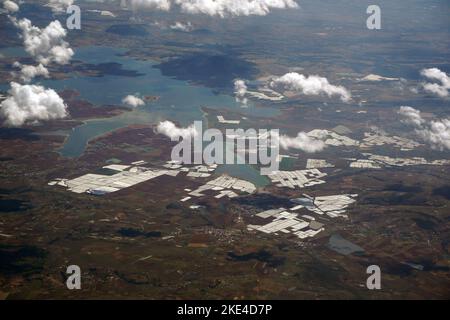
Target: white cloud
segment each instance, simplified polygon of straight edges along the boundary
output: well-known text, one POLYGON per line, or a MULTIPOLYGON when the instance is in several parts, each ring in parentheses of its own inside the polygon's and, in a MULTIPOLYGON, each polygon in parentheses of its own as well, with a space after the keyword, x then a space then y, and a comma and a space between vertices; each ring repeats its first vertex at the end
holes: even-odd
POLYGON ((98 13, 102 16, 103 16, 114 17, 112 18, 116 17, 116 15, 110 11, 104 10, 100 10, 92 9, 90 10, 86 10, 89 12, 98 13))
POLYGON ((11 18, 13 22, 22 32, 22 34, 25 50, 31 55, 40 63, 47 65, 52 62, 60 64, 68 64, 74 53, 67 42, 64 39, 66 35, 66 31, 62 26, 58 20, 51 22, 48 26, 43 29, 32 25, 30 20, 25 19, 18 20, 14 18, 11 18))
POLYGON ((49 0, 49 5, 52 9, 53 12, 58 13, 64 12, 66 9, 74 3, 74 0, 49 0))
MULTIPOLYGON (((281 135, 279 138, 279 143, 282 148, 287 150, 292 148, 301 150, 307 153, 313 153, 318 152, 323 150, 326 146, 325 142, 319 139, 312 137, 308 136, 308 134, 304 132, 299 132, 296 137, 290 137, 286 135, 281 135)), ((326 131, 324 131, 324 138, 326 135, 326 131)))
POLYGON ((222 18, 234 16, 243 16, 258 15, 263 16, 268 14, 273 9, 279 9, 298 8, 298 4, 293 0, 130 0, 132 8, 135 10, 139 8, 146 8, 167 11, 174 7, 176 7, 182 12, 190 14, 203 14, 211 16, 218 16, 222 18))
POLYGON ((431 68, 427 69, 423 69, 420 74, 430 80, 435 80, 441 83, 430 83, 432 82, 423 83, 422 85, 425 91, 436 95, 442 98, 449 96, 450 82, 450 77, 446 73, 442 71, 437 68, 431 68))
POLYGON ((417 131, 418 133, 424 140, 430 142, 431 146, 442 151, 442 150, 446 149, 450 150, 450 118, 428 122, 428 127, 417 131))
POLYGON ((173 122, 169 121, 164 121, 159 123, 156 129, 157 133, 162 134, 170 138, 170 139, 175 141, 181 137, 184 138, 193 137, 197 136, 198 133, 194 126, 194 125, 184 128, 180 128, 176 126, 173 122))
POLYGON ((244 80, 239 80, 239 79, 234 81, 234 89, 236 102, 242 103, 245 107, 247 104, 247 99, 245 96, 247 92, 247 88, 246 84, 244 80))
POLYGON ((171 0, 130 0, 132 9, 135 10, 142 8, 160 10, 165 11, 169 11, 171 7, 171 0))
POLYGON ((401 106, 398 113, 402 115, 406 119, 402 121, 415 127, 415 131, 417 135, 430 144, 432 148, 437 149, 442 151, 445 149, 450 149, 450 118, 427 121, 424 119, 422 117, 419 110, 409 107, 401 106))
POLYGON ((129 95, 124 98, 123 97, 122 103, 123 103, 128 106, 131 107, 135 108, 136 107, 145 105, 145 102, 140 98, 136 96, 132 95, 129 95))
POLYGON ((66 117, 68 115, 66 106, 63 100, 54 90, 35 85, 23 85, 13 82, 12 81, 8 96, 0 105, 0 115, 5 118, 5 124, 9 126, 20 126, 26 123, 62 118, 66 117))
POLYGON ((230 16, 241 16, 258 15, 263 16, 268 14, 271 9, 276 9, 297 8, 298 4, 293 0, 174 0, 180 7, 183 12, 194 14, 206 14, 206 15, 223 17, 230 16))
POLYGON ((407 106, 401 106, 398 112, 400 114, 405 118, 402 122, 413 125, 419 127, 425 122, 423 118, 421 117, 420 112, 420 111, 411 107, 407 106))
POLYGON ((186 32, 190 32, 193 30, 193 26, 192 26, 191 22, 184 23, 180 22, 176 22, 175 24, 168 26, 173 30, 186 32))
POLYGON ((27 65, 23 65, 18 62, 16 62, 12 65, 17 68, 20 68, 20 78, 25 82, 29 82, 34 78, 38 76, 42 76, 47 78, 49 76, 49 72, 47 68, 41 64, 37 65, 38 66, 27 65))
POLYGON ((3 6, 5 10, 11 13, 14 13, 19 11, 19 7, 15 2, 8 0, 7 0, 3 2, 3 6))
POLYGON ((351 94, 346 88, 339 86, 331 85, 326 78, 314 75, 308 76, 294 72, 291 72, 279 77, 272 79, 269 85, 274 89, 285 91, 291 91, 307 95, 321 95, 325 94, 329 97, 338 96, 342 101, 347 102, 351 100, 351 94))

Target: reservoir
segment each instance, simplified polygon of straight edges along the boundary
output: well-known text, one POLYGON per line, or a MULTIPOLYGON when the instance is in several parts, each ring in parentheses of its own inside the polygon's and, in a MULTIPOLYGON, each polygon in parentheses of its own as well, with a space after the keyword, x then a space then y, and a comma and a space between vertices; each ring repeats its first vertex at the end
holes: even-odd
MULTIPOLYGON (((156 62, 145 60, 139 60, 125 55, 126 50, 121 48, 97 46, 75 48, 74 61, 80 61, 86 64, 97 65, 108 63, 117 65, 113 72, 104 71, 104 75, 100 77, 92 76, 78 76, 75 72, 70 74, 69 78, 61 80, 45 79, 38 79, 36 83, 59 92, 66 89, 77 90, 81 99, 89 101, 99 107, 106 107, 106 105, 122 105, 122 99, 129 94, 142 96, 158 96, 159 100, 112 118, 87 120, 69 132, 65 143, 59 151, 62 156, 74 158, 82 155, 89 141, 94 138, 120 128, 135 124, 155 124, 161 121, 166 120, 177 122, 182 126, 187 126, 198 120, 203 120, 201 107, 206 106, 211 108, 226 109, 237 111, 249 116, 271 117, 279 113, 276 108, 255 108, 250 102, 248 108, 242 108, 232 95, 216 93, 212 89, 162 75, 160 70, 154 67, 156 62)), ((234 176, 245 178, 253 177, 252 182, 259 186, 266 184, 268 179, 260 179, 259 170, 251 166, 240 165, 236 167, 228 165, 220 170, 234 176)), ((6 56, 26 56, 22 48, 9 48, 0 50, 6 56)), ((9 90, 9 85, 0 85, 0 90, 9 90)))

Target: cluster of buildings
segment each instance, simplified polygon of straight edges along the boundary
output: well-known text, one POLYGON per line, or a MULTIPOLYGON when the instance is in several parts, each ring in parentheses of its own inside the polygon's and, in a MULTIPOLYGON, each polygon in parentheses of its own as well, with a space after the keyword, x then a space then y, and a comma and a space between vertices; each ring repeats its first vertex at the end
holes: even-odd
POLYGON ((217 118, 219 122, 219 123, 224 124, 233 124, 237 125, 240 124, 240 120, 226 120, 222 115, 218 115, 217 118))
POLYGON ((323 142, 327 145, 334 146, 357 146, 359 145, 359 141, 355 140, 344 135, 339 134, 333 131, 327 130, 317 129, 315 129, 307 133, 308 136, 314 138, 321 140, 326 140, 323 142))
POLYGON ((361 142, 357 140, 348 137, 344 135, 352 132, 349 129, 343 126, 338 126, 332 130, 315 129, 309 132, 307 135, 313 138, 324 140, 324 143, 331 146, 356 146, 365 149, 377 146, 388 145, 392 145, 399 148, 403 151, 409 151, 421 145, 420 143, 409 139, 397 136, 390 136, 380 132, 364 132, 364 138, 361 142))
MULTIPOLYGON (((54 185, 66 187, 69 191, 77 193, 86 193, 100 195, 115 192, 158 177, 164 175, 175 176, 184 171, 188 177, 195 178, 205 178, 210 177, 217 167, 217 164, 209 165, 200 165, 189 167, 184 166, 176 161, 168 161, 160 168, 155 168, 147 167, 145 161, 137 161, 128 165, 120 164, 112 164, 101 167, 107 173, 89 173, 73 179, 61 179, 59 178, 49 182, 48 185, 54 186, 54 185)), ((203 192, 207 190, 212 190, 218 192, 214 197, 218 199, 226 196, 230 198, 238 196, 237 192, 241 192, 249 194, 256 191, 256 186, 247 181, 225 175, 222 175, 217 178, 210 181, 195 190, 185 189, 188 195, 180 200, 184 203, 194 197, 199 197, 204 196, 203 192)))
POLYGON ((329 163, 325 160, 321 159, 307 159, 306 168, 307 169, 315 169, 326 168, 330 168, 335 167, 334 165, 329 163))
POLYGON ((313 237, 325 229, 323 223, 317 221, 315 217, 305 214, 300 214, 299 211, 303 209, 313 212, 319 215, 325 214, 331 218, 342 217, 347 217, 345 213, 348 206, 355 202, 356 194, 346 195, 338 195, 315 197, 304 195, 304 197, 291 200, 298 205, 288 209, 282 208, 267 210, 256 214, 257 217, 264 219, 270 219, 270 222, 260 225, 251 224, 247 226, 247 230, 254 230, 270 234, 292 234, 296 236, 300 239, 304 239, 313 237))
POLYGON ((108 174, 101 174, 89 173, 73 179, 57 179, 49 182, 48 185, 56 185, 66 187, 70 191, 76 193, 88 193, 97 195, 101 195, 118 191, 132 186, 158 177, 164 175, 176 176, 179 172, 175 170, 161 169, 143 167, 142 165, 147 163, 139 161, 129 165, 113 164, 104 166, 103 169, 109 170, 108 174))
POLYGON ((277 235, 278 233, 293 234, 299 238, 304 239, 309 237, 313 237, 320 232, 324 230, 323 224, 303 217, 299 217, 297 213, 289 212, 291 211, 281 208, 264 211, 255 215, 264 219, 272 219, 269 223, 262 225, 248 225, 247 230, 255 230, 269 234, 273 234, 277 235))
POLYGON ((293 189, 297 187, 302 188, 319 184, 325 183, 325 181, 320 179, 324 177, 328 174, 322 172, 317 169, 306 169, 308 170, 285 171, 278 171, 270 173, 268 176, 271 180, 277 187, 285 187, 293 189))
POLYGON ((218 193, 214 197, 218 199, 225 197, 233 198, 238 196, 237 191, 244 193, 250 194, 256 192, 256 186, 250 182, 236 178, 226 175, 222 175, 217 178, 213 180, 209 181, 195 190, 188 190, 189 197, 188 201, 192 197, 200 197, 205 196, 204 192, 208 190, 214 191, 218 193))
MULTIPOLYGON (((361 153, 365 157, 364 159, 352 158, 345 158, 343 159, 349 161, 349 168, 370 169, 380 169, 386 166, 395 166, 399 167, 403 166, 424 165, 437 165, 441 166, 446 165, 450 165, 450 160, 442 159, 429 161, 422 157, 417 157, 405 158, 395 157, 395 158, 387 156, 377 155, 369 153, 361 153)), ((312 169, 331 168, 336 166, 329 163, 325 160, 321 159, 307 159, 306 168, 308 169, 312 169)))
POLYGON ((54 185, 66 187, 69 191, 77 193, 86 193, 100 195, 115 192, 158 177, 164 175, 176 177, 180 172, 185 172, 187 176, 194 178, 208 178, 217 167, 216 163, 208 166, 202 165, 188 167, 184 166, 177 161, 169 161, 160 168, 148 167, 147 162, 140 160, 127 165, 121 164, 112 164, 101 167, 108 173, 89 173, 73 179, 65 179, 59 178, 49 182, 48 185, 54 185))
POLYGON ((381 166, 376 162, 372 160, 364 159, 351 159, 352 161, 349 166, 352 168, 358 168, 363 169, 361 168, 377 169, 381 169, 381 166))
POLYGON ((362 154, 368 158, 366 159, 347 159, 351 160, 350 167, 355 168, 364 168, 379 169, 383 166, 396 166, 401 167, 401 166, 424 165, 450 165, 450 160, 444 160, 446 159, 428 161, 422 157, 400 158, 398 157, 394 158, 387 156, 377 155, 369 153, 364 153, 362 154))
POLYGON ((353 146, 366 149, 376 146, 388 145, 392 145, 399 148, 403 151, 409 151, 421 145, 421 144, 410 139, 397 136, 390 136, 380 131, 372 132, 365 132, 363 140, 359 141, 348 137, 345 135, 351 133, 351 130, 344 126, 340 125, 330 130, 315 129, 307 133, 309 137, 315 138, 324 141, 325 144, 331 146, 353 146))
POLYGON ((369 148, 375 146, 379 146, 387 144, 395 146, 399 148, 403 151, 409 151, 421 145, 421 144, 412 140, 405 138, 397 136, 390 136, 377 132, 373 133, 365 132, 365 137, 360 145, 361 148, 369 148))
MULTIPOLYGON (((188 171, 187 176, 195 178, 205 178, 211 176, 212 172, 214 172, 217 167, 217 164, 214 164, 209 166, 199 165, 189 168, 188 171)), ((187 167, 185 167, 181 169, 185 169, 187 167)))
POLYGON ((344 195, 339 195, 321 196, 313 198, 306 195, 302 198, 294 199, 293 201, 300 204, 306 209, 319 215, 326 215, 332 218, 340 217, 347 218, 347 216, 345 213, 348 206, 356 202, 355 198, 359 195, 356 194, 342 194, 344 195))

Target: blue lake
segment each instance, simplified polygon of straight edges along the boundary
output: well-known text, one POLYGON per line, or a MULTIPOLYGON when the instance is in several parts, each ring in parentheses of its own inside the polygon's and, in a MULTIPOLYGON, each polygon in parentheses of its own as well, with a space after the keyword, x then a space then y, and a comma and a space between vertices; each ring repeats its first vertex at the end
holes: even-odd
MULTIPOLYGON (((153 67, 156 62, 140 60, 125 55, 126 49, 95 46, 75 48, 74 61, 78 60, 88 64, 115 63, 120 64, 123 70, 130 70, 138 72, 141 76, 106 75, 99 77, 70 75, 67 79, 62 80, 42 79, 36 82, 46 87, 59 91, 66 89, 76 90, 80 93, 80 97, 100 107, 107 105, 122 105, 121 100, 127 95, 131 94, 159 96, 159 101, 150 102, 145 106, 112 118, 89 120, 69 132, 65 144, 59 151, 62 156, 69 157, 78 157, 83 153, 88 142, 96 137, 119 128, 134 124, 154 124, 164 120, 176 121, 182 125, 186 126, 197 120, 203 120, 203 115, 200 108, 204 106, 215 108, 234 110, 250 116, 271 117, 278 114, 278 110, 273 108, 256 108, 250 103, 248 108, 243 108, 237 103, 232 95, 214 93, 212 89, 167 77, 162 75, 159 69, 153 67)), ((239 169, 225 170, 236 176, 253 176, 252 180, 259 185, 265 184, 266 180, 254 174, 255 168, 245 166, 249 173, 240 165, 239 169)), ((7 48, 0 51, 6 56, 26 56, 21 48, 7 48)), ((0 89, 7 90, 8 86, 0 84, 0 89)))

